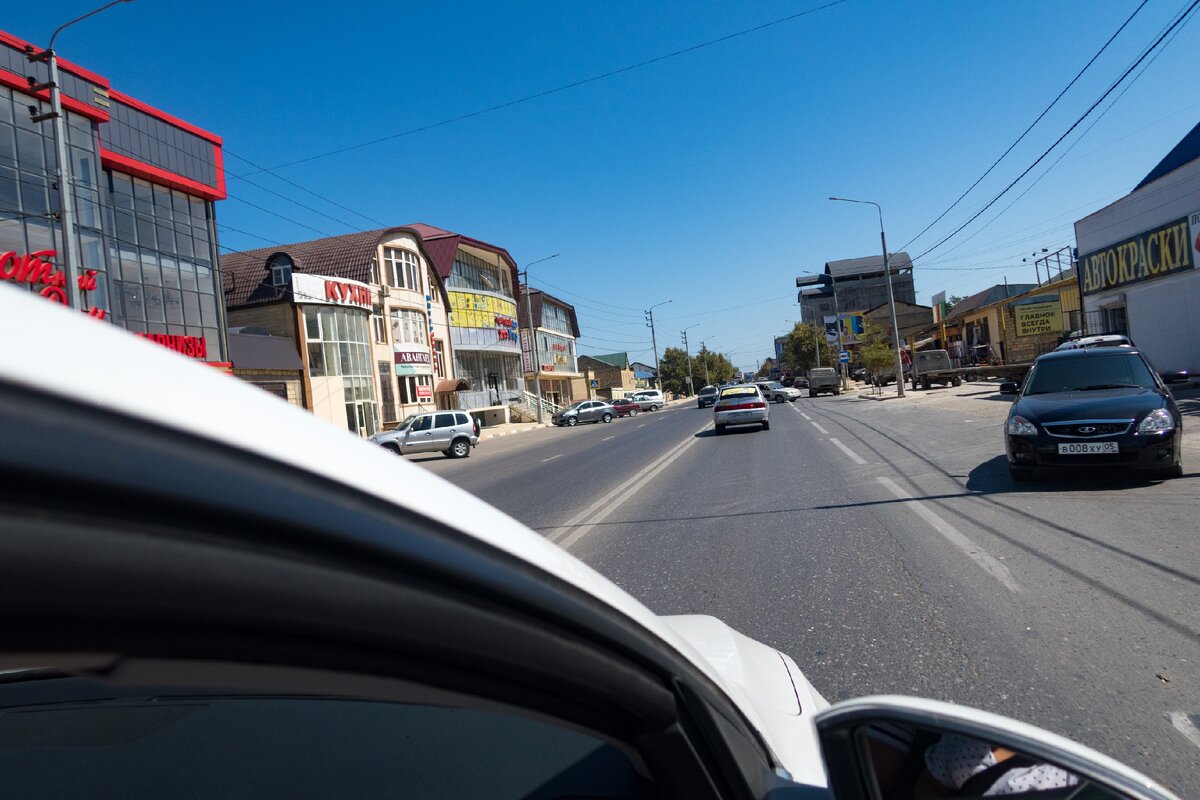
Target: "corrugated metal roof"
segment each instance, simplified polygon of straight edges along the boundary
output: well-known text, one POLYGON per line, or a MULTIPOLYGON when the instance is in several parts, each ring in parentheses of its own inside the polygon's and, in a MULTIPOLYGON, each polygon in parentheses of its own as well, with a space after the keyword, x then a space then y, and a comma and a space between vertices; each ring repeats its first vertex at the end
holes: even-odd
POLYGON ((287 338, 276 336, 229 332, 227 336, 231 361, 235 370, 288 370, 299 371, 304 368, 294 342, 287 338))
MULTIPOLYGON (((535 326, 540 327, 540 321, 543 317, 543 303, 547 300, 564 308, 568 314, 568 318, 573 336, 578 338, 581 334, 575 309, 573 305, 541 290, 535 288, 529 291, 530 301, 530 313, 535 321, 535 326)), ((525 291, 522 285, 518 290, 518 312, 522 325, 526 324, 528 320, 526 316, 525 301, 525 291)))
POLYGON ((1037 287, 1037 284, 997 284, 974 294, 959 302, 944 319, 948 320, 960 317, 977 309, 1003 299, 1011 298, 1037 287))
MULTIPOLYGON (((867 276, 884 273, 882 254, 867 257, 827 262, 824 270, 835 278, 867 276)), ((911 259, 906 252, 898 252, 889 254, 889 265, 893 271, 900 270, 911 270, 913 266, 911 259)))
POLYGON ((1133 189, 1135 191, 1196 159, 1200 157, 1200 122, 1154 167, 1154 169, 1133 189))

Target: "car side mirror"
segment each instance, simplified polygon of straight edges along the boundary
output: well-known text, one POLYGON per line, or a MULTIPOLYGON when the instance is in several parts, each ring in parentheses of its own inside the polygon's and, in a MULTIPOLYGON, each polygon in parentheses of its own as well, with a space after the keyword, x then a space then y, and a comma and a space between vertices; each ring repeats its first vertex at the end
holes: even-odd
POLYGON ((1010 382, 1002 382, 999 387, 1000 394, 1011 395, 1019 394, 1020 386, 1017 382, 1008 381, 1010 382))
POLYGON ((870 697, 836 704, 816 715, 815 720, 830 786, 837 800, 913 800, 930 797, 980 797, 985 795, 1017 793, 1026 796, 1088 798, 1092 800, 1178 800, 1169 790, 1128 767, 1082 745, 1027 724, 982 711, 936 701, 904 697, 870 697))
POLYGON ((1165 372, 1160 375, 1165 384, 1178 384, 1190 382, 1190 374, 1185 370, 1181 371, 1175 371, 1165 372))

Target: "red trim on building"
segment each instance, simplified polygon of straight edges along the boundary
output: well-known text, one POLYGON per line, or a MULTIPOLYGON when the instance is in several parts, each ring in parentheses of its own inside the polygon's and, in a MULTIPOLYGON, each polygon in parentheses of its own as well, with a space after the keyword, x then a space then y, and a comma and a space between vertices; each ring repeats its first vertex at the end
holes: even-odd
MULTIPOLYGON (((110 84, 107 78, 75 64, 59 56, 58 61, 59 68, 102 87, 108 89, 110 84)), ((23 40, 4 31, 0 31, 0 42, 21 50, 31 47, 40 52, 43 48, 23 40)))
POLYGON ((109 93, 110 99, 124 104, 209 141, 219 146, 223 143, 221 137, 204 130, 114 89, 110 89, 109 93))
POLYGON ((100 152, 102 165, 160 184, 166 185, 184 192, 209 200, 223 200, 226 196, 223 187, 219 190, 198 182, 105 149, 102 146, 100 152))
MULTIPOLYGON (((7 86, 28 96, 49 102, 49 91, 44 91, 37 93, 31 92, 26 76, 20 76, 6 70, 0 69, 0 85, 7 86)), ((61 97, 64 108, 98 122, 109 122, 109 113, 101 108, 90 106, 62 93, 61 97)))
POLYGON ((227 195, 225 174, 223 160, 223 147, 220 145, 214 145, 213 153, 217 185, 217 191, 223 200, 227 195))

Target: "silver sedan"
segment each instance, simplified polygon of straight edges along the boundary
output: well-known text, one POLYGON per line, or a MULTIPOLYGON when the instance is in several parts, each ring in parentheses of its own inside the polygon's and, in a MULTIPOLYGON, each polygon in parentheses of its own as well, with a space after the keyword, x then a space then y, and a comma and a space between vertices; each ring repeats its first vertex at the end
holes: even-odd
POLYGON ((750 384, 723 386, 714 407, 714 423, 717 434, 722 434, 728 425, 760 424, 764 430, 769 430, 769 409, 766 400, 758 386, 750 384))
POLYGON ((581 422, 611 422, 616 413, 612 406, 604 402, 592 400, 586 400, 577 402, 553 414, 551 420, 555 426, 574 426, 581 422))

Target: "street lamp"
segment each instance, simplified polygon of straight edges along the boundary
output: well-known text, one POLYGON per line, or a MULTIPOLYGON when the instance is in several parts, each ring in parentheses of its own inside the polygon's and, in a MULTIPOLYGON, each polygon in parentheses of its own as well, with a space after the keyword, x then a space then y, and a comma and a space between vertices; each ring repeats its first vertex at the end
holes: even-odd
POLYGON ((26 55, 30 62, 42 61, 48 64, 49 80, 44 84, 37 84, 34 79, 30 78, 30 88, 36 92, 49 89, 51 112, 44 114, 33 114, 32 119, 35 123, 53 119, 53 134, 57 157, 56 176, 60 199, 59 219, 64 252, 63 256, 66 285, 65 289, 67 305, 77 309, 81 307, 78 285, 79 266, 75 240, 74 201, 67 141, 65 114, 62 104, 57 56, 54 50, 54 42, 60 32, 87 18, 100 13, 113 6, 133 0, 114 0, 105 5, 60 25, 52 34, 47 49, 39 53, 27 46, 26 55))
POLYGON ((653 309, 670 303, 674 300, 668 300, 656 304, 652 306, 645 312, 648 320, 647 325, 651 328, 652 334, 652 345, 654 349, 655 363, 655 368, 656 372, 655 376, 656 388, 661 391, 662 386, 660 376, 659 359, 656 341, 656 335, 653 314, 653 309))
POLYGON ((837 201, 872 205, 876 207, 879 216, 881 240, 883 253, 883 268, 885 272, 894 345, 894 366, 897 383, 897 397, 905 397, 904 376, 900 353, 900 342, 892 279, 884 229, 881 206, 873 201, 858 200, 838 197, 830 197, 830 201, 837 201))
POLYGON ((529 267, 558 257, 559 253, 555 254, 527 263, 525 269, 521 271, 525 278, 525 295, 529 342, 528 343, 529 354, 532 370, 536 401, 537 420, 539 424, 544 424, 544 412, 540 384, 540 359, 537 355, 535 330, 533 324, 529 275, 529 267))

